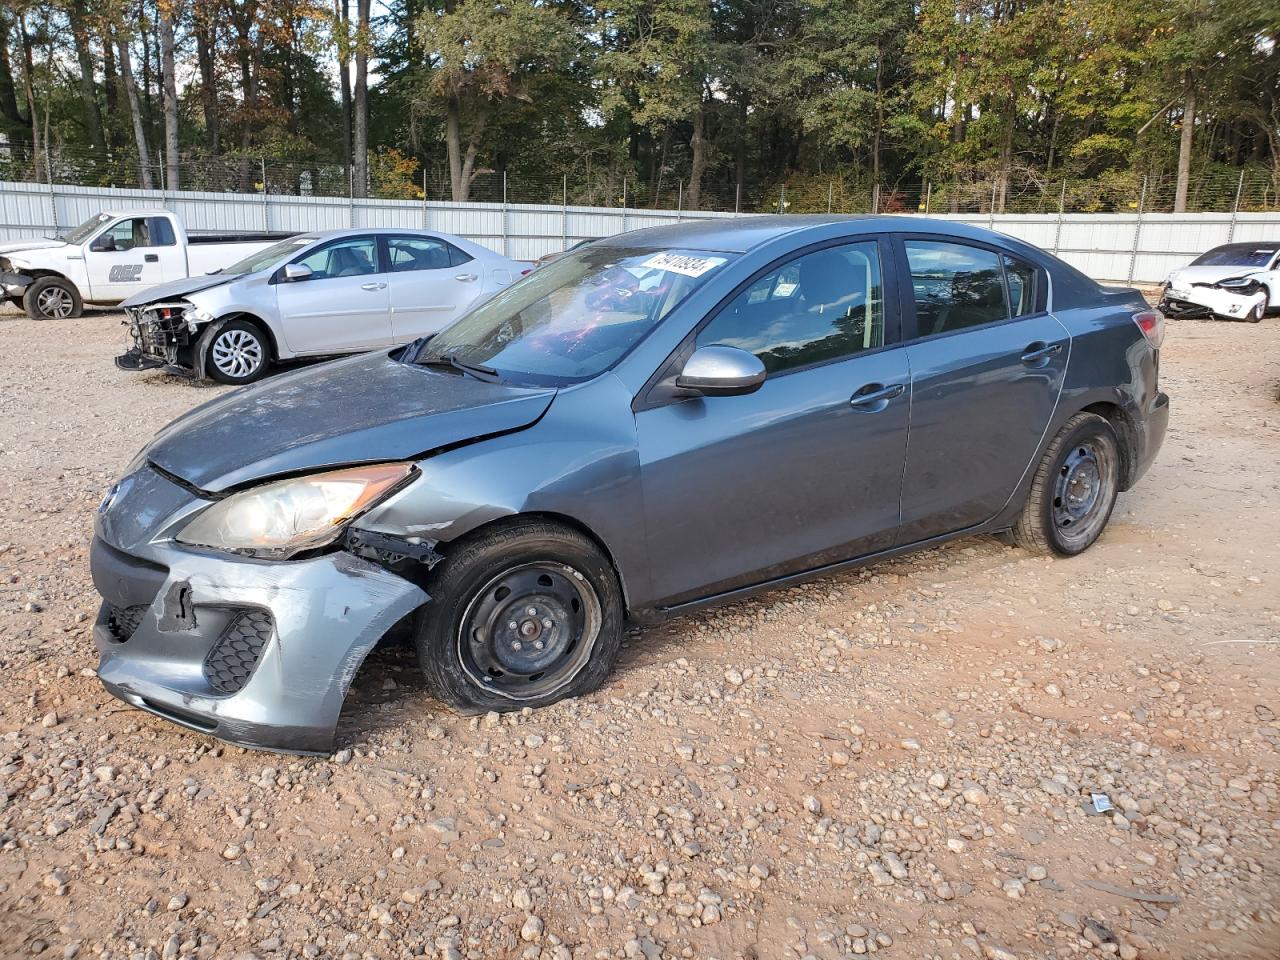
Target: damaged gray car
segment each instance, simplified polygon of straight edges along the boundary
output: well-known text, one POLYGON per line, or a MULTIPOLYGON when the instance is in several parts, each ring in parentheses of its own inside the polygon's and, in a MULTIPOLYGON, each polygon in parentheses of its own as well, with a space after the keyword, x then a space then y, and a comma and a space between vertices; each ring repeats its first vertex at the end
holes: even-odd
POLYGON ((1037 248, 980 229, 914 218, 777 217, 693 222, 604 239, 547 264, 434 335, 403 346, 286 374, 202 405, 159 432, 106 495, 97 514, 91 572, 104 601, 95 628, 101 682, 120 699, 180 725, 249 747, 327 753, 345 696, 367 653, 397 628, 412 635, 429 693, 464 713, 540 706, 596 689, 615 665, 627 620, 646 622, 973 533, 999 533, 1026 548, 1070 557, 1100 536, 1117 499, 1151 464, 1164 436, 1170 406, 1156 383, 1163 320, 1132 290, 1105 289, 1037 248))

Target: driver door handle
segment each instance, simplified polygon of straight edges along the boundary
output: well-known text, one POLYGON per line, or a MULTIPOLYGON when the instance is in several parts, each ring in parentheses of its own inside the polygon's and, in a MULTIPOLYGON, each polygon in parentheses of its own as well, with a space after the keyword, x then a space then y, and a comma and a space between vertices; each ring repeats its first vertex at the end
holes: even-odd
POLYGON ((877 383, 873 383, 860 388, 850 399, 850 405, 857 410, 867 412, 878 412, 886 407, 890 401, 902 395, 905 391, 905 385, 901 384, 884 385, 877 383))
POLYGON ((1033 342, 1027 346, 1021 357, 1022 362, 1029 365, 1042 365, 1062 350, 1062 343, 1047 344, 1040 342, 1033 342))
POLYGON ((472 282, 478 279, 477 275, 473 273, 466 273, 455 275, 454 279, 461 282, 472 282))
POLYGON ((361 285, 361 290, 374 291, 385 289, 387 285, 385 282, 371 282, 369 283, 365 283, 361 285))

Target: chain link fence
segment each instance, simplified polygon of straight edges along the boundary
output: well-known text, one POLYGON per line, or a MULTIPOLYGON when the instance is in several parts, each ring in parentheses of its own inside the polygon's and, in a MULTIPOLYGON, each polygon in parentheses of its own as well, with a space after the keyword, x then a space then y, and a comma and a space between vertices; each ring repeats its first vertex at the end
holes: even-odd
MULTIPOLYGON (((426 167, 395 152, 370 152, 366 189, 357 191, 349 165, 289 160, 244 154, 213 157, 183 156, 174 183, 161 159, 142 164, 129 152, 101 153, 64 146, 36 150, 27 142, 0 143, 0 180, 87 186, 323 197, 536 204, 750 213, 914 213, 939 214, 1090 213, 1170 213, 1175 207, 1176 181, 1172 176, 1111 175, 1091 180, 1043 177, 1023 172, 1007 177, 974 176, 950 181, 904 181, 876 186, 854 176, 797 176, 772 184, 735 184, 709 178, 695 196, 683 179, 661 171, 646 179, 604 167, 557 175, 522 169, 474 171, 459 197, 444 166, 426 167)), ((1196 172, 1189 185, 1185 212, 1280 212, 1280 172, 1254 166, 1245 170, 1215 169, 1196 172)))

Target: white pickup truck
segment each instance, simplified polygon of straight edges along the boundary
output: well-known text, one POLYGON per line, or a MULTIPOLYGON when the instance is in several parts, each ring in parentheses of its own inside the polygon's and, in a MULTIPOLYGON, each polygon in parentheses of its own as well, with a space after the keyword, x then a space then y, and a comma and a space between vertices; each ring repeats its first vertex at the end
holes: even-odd
POLYGON ((189 236, 180 219, 166 210, 105 211, 54 238, 0 244, 0 289, 4 297, 36 319, 63 319, 79 316, 85 304, 109 306, 158 284, 214 272, 289 236, 285 233, 250 233, 189 236))

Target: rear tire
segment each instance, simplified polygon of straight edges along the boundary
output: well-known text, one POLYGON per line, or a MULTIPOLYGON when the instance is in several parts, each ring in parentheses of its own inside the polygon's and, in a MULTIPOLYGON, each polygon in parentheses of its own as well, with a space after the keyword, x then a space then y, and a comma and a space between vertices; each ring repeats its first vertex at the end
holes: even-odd
POLYGON ((238 385, 251 383, 265 375, 270 364, 270 345, 267 337, 257 325, 246 320, 236 319, 225 324, 215 331, 207 348, 205 367, 210 377, 220 383, 238 385))
POLYGON ((1038 553, 1073 556, 1082 552, 1096 541, 1107 524, 1118 495, 1121 465, 1119 444, 1115 431, 1105 418, 1089 413, 1079 413, 1069 419, 1048 446, 1036 471, 1021 516, 1013 528, 1013 537, 1018 546, 1038 553))
POLYGON ((622 642, 624 607, 621 591, 611 564, 590 539, 569 528, 539 520, 522 520, 480 535, 451 552, 433 572, 426 587, 433 600, 419 611, 415 631, 419 662, 431 694, 452 709, 465 714, 539 707, 591 692, 604 682, 617 660, 622 642))
POLYGON ((23 307, 30 318, 37 320, 57 320, 72 319, 80 316, 83 309, 83 303, 75 287, 63 278, 57 277, 42 277, 35 280, 25 291, 22 302, 23 307))

